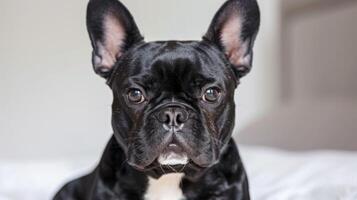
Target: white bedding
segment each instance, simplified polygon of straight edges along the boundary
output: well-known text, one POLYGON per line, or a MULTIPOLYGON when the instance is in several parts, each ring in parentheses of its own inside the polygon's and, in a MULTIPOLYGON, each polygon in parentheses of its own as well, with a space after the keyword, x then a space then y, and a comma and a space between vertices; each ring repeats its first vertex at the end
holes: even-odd
MULTIPOLYGON (((328 151, 297 153, 287 152, 265 148, 251 147, 241 147, 241 152, 248 174, 250 182, 252 199, 255 200, 357 200, 357 152, 338 152, 328 151)), ((0 200, 49 200, 57 189, 65 182, 71 179, 89 171, 95 164, 95 159, 85 159, 73 161, 58 161, 17 162, 0 160, 0 200)))
POLYGON ((357 200, 357 152, 320 151, 300 153, 285 152, 271 149, 255 148, 242 148, 241 155, 243 157, 249 177, 251 188, 251 192, 253 199, 258 200, 357 200))

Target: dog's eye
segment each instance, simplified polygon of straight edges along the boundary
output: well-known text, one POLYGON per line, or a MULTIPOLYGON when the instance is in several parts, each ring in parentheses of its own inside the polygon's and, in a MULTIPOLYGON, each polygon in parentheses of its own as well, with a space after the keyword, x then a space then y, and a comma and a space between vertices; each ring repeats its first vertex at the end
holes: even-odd
POLYGON ((128 100, 133 103, 138 104, 143 103, 145 100, 145 98, 142 92, 138 89, 132 89, 128 92, 127 97, 128 95, 128 100))
POLYGON ((220 92, 217 88, 210 88, 206 90, 202 97, 202 99, 206 102, 213 103, 217 101, 218 101, 219 98, 221 93, 220 92))

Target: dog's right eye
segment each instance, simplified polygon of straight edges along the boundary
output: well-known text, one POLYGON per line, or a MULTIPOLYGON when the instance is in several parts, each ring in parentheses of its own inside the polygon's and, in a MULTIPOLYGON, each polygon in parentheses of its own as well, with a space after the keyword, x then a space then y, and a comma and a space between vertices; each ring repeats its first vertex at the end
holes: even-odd
POLYGON ((127 95, 128 99, 131 103, 139 104, 144 102, 145 100, 145 98, 141 90, 137 89, 133 89, 129 90, 129 91, 127 95))

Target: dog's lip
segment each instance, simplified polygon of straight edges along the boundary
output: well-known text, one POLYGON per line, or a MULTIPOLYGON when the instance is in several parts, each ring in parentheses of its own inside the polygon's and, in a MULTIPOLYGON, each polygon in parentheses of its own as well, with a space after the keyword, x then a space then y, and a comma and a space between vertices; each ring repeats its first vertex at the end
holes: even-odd
POLYGON ((168 152, 172 152, 178 154, 180 154, 184 152, 182 147, 181 147, 175 143, 170 143, 163 151, 163 153, 168 152))
POLYGON ((187 157, 187 163, 185 164, 170 165, 171 168, 175 168, 179 169, 183 167, 184 166, 193 168, 197 170, 202 170, 210 167, 216 163, 211 163, 205 164, 197 163, 190 153, 186 150, 182 144, 177 141, 177 140, 173 139, 167 143, 166 148, 165 146, 155 159, 154 157, 152 161, 150 164, 144 166, 138 165, 134 163, 130 163, 130 165, 140 171, 149 171, 156 168, 162 168, 162 166, 159 162, 158 160, 161 154, 170 153, 181 154, 185 154, 187 157))
POLYGON ((194 162, 192 159, 188 158, 188 160, 187 164, 183 165, 183 164, 172 165, 168 166, 162 165, 158 162, 158 158, 156 158, 150 165, 143 167, 144 166, 132 165, 131 163, 131 166, 142 172, 147 172, 153 170, 157 170, 162 171, 165 173, 177 173, 178 171, 182 171, 182 173, 185 168, 190 168, 196 170, 196 171, 200 171, 204 170, 208 168, 208 166, 201 166, 194 162))

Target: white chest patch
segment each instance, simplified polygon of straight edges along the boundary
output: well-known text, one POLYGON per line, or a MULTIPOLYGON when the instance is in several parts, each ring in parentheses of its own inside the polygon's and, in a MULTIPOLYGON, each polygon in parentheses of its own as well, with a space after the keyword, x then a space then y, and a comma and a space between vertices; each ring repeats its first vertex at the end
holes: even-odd
POLYGON ((149 178, 149 185, 145 195, 145 200, 183 200, 185 199, 181 189, 180 186, 181 181, 184 174, 182 173, 174 173, 170 174, 164 175, 157 179, 149 178))

